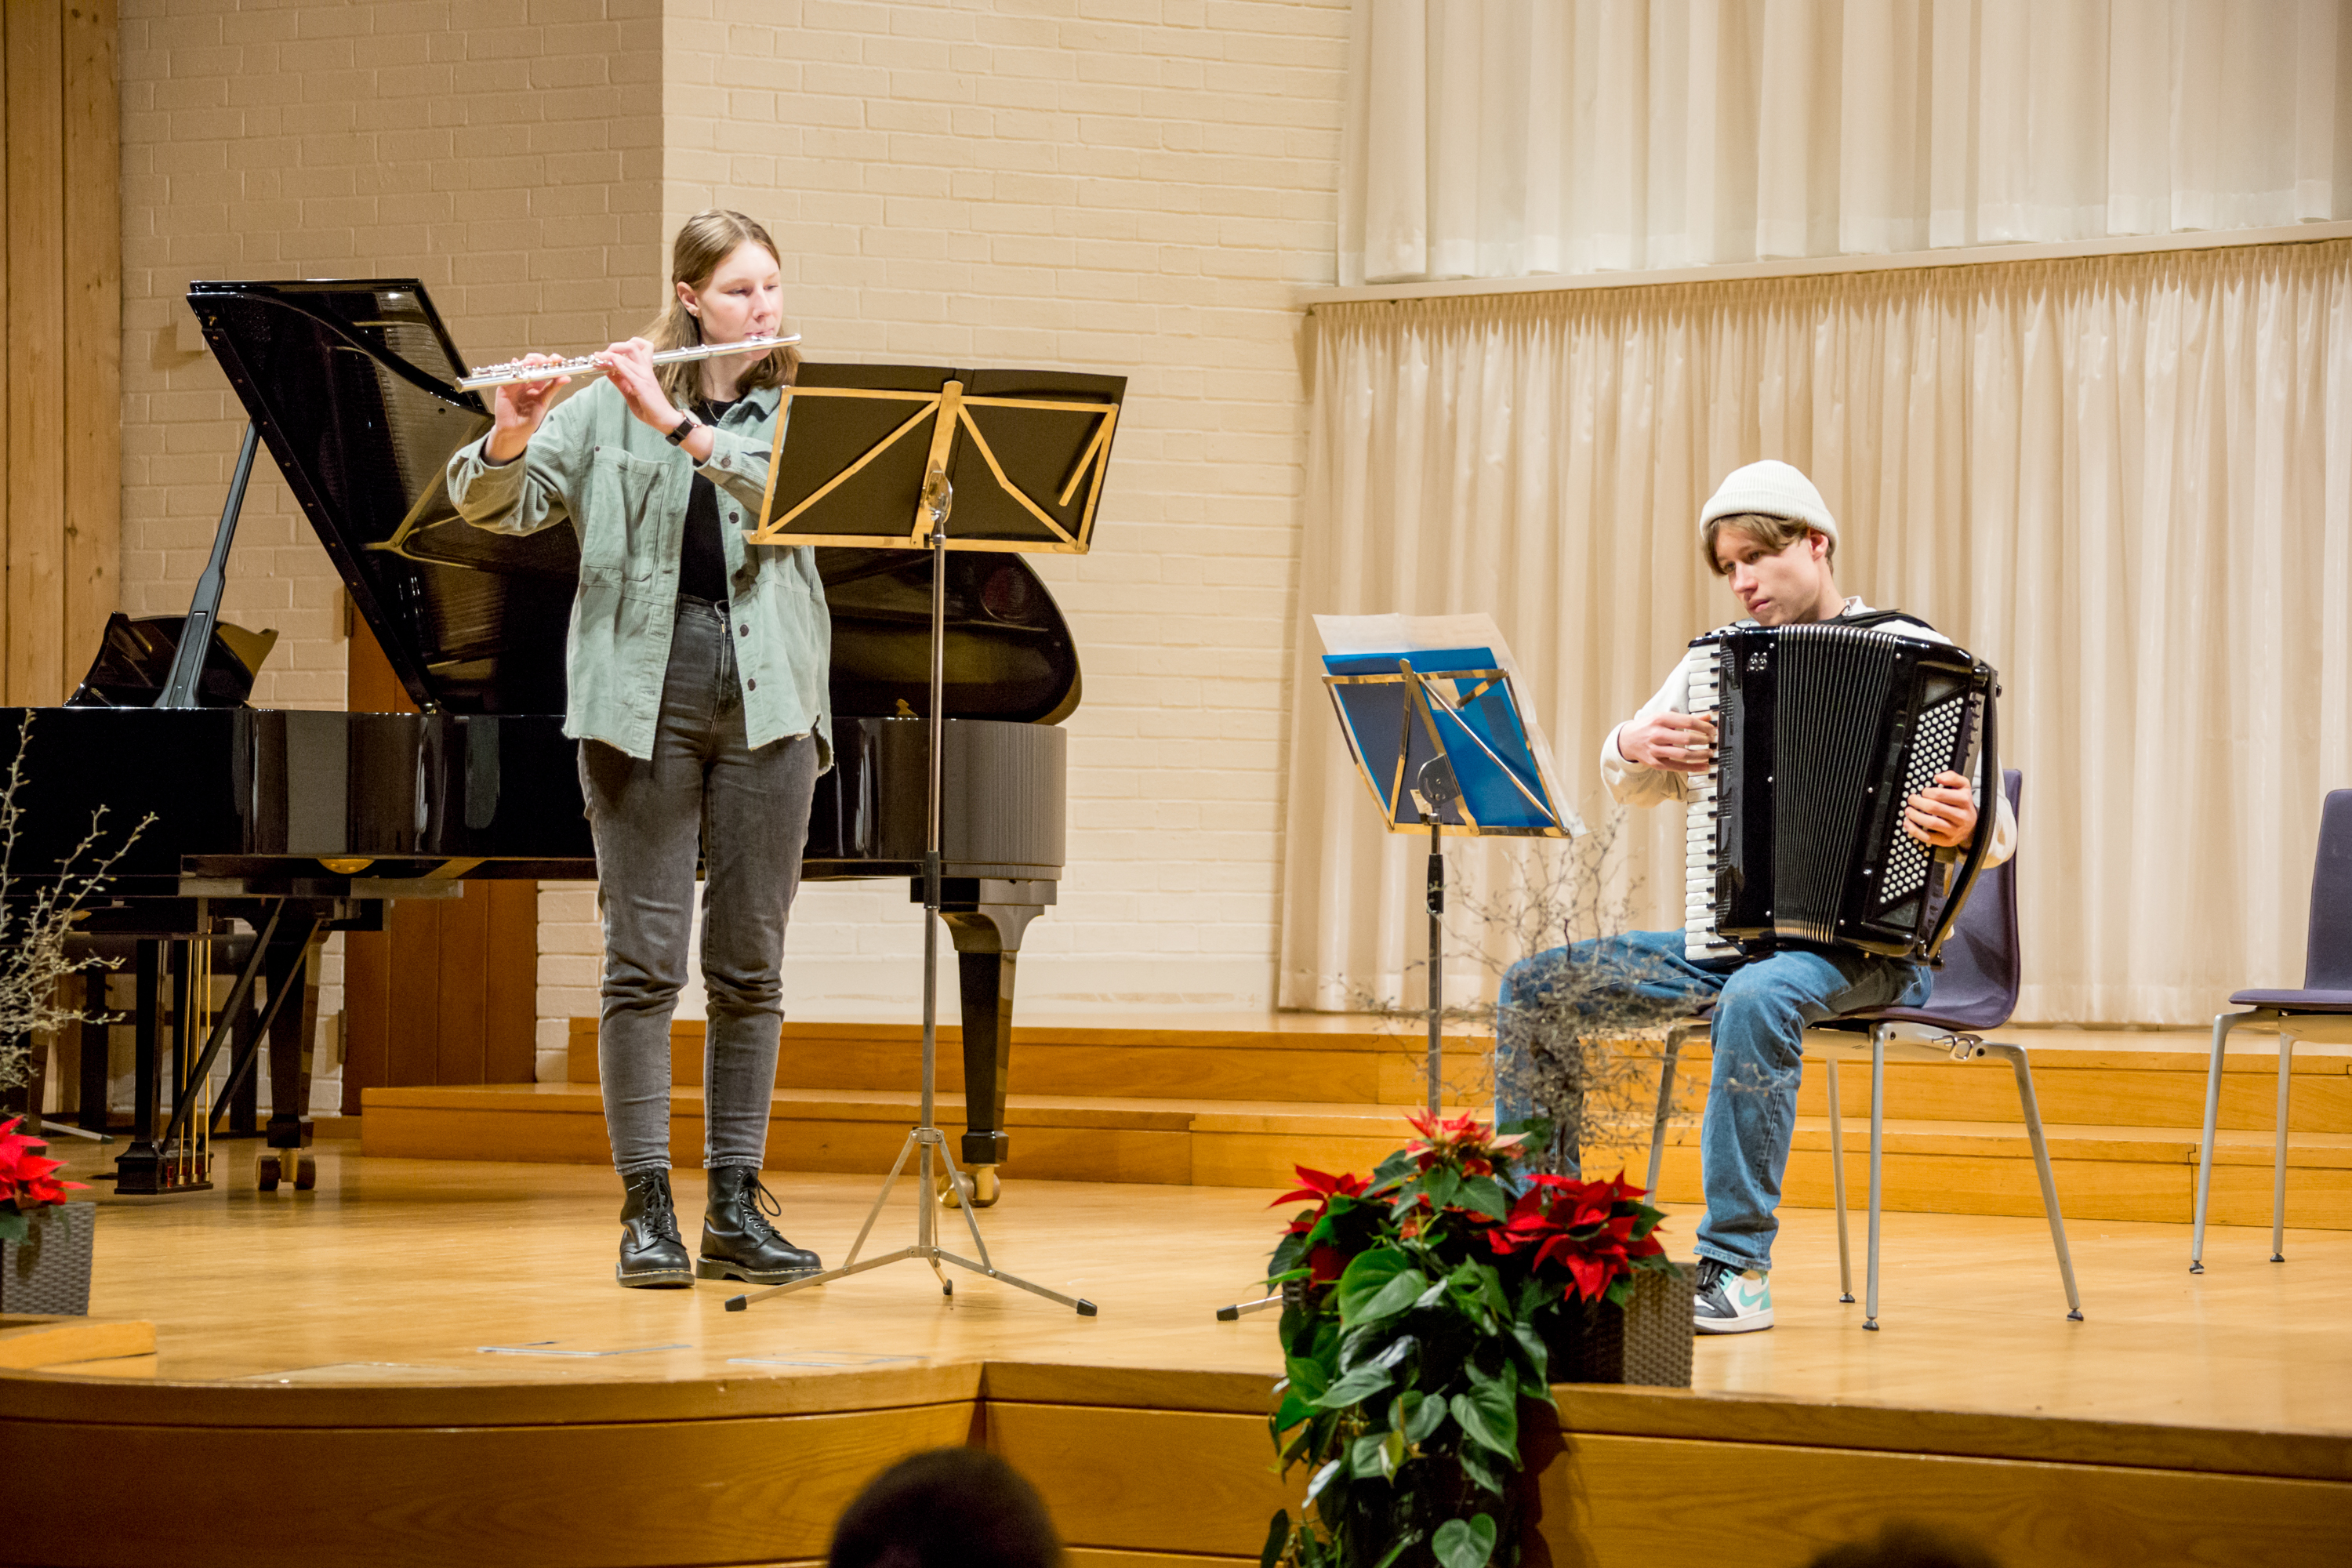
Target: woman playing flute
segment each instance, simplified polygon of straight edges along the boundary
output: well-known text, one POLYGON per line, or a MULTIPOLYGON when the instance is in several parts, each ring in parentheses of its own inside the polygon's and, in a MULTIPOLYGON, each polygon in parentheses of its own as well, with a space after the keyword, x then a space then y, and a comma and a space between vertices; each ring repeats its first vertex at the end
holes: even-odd
POLYGON ((569 521, 580 542, 579 582, 567 637, 567 734, 578 739, 580 777, 595 847, 604 942, 597 1058, 609 1138, 625 1190, 617 1279, 624 1287, 687 1287, 697 1276, 772 1285, 819 1270, 819 1258, 785 1239, 768 1220, 782 1210, 761 1179, 782 1017, 781 959, 817 775, 830 765, 830 621, 811 549, 752 544, 781 395, 798 361, 793 349, 654 366, 655 351, 774 334, 781 318, 781 255, 765 230, 743 215, 712 208, 687 220, 673 243, 672 297, 647 332, 604 351, 607 374, 558 405, 556 380, 498 387, 491 432, 450 459, 447 488, 460 513, 478 527, 522 534, 569 521), (708 998, 705 1074, 707 1202, 698 1257, 680 1237, 669 1177, 670 1023, 686 971, 698 857, 707 876, 700 961, 708 998))

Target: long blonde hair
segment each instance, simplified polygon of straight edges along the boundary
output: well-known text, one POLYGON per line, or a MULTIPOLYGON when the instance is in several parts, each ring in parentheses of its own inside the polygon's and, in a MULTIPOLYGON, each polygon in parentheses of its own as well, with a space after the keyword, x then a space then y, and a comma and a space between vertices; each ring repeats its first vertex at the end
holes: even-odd
MULTIPOLYGON (((755 242, 781 262, 781 252, 763 226, 744 214, 710 207, 685 220, 674 239, 670 274, 672 286, 662 311, 643 333, 657 351, 697 345, 703 342, 700 319, 688 310, 677 293, 676 285, 681 281, 698 292, 708 286, 718 268, 746 241, 755 242)), ((801 359, 796 347, 778 347, 751 363, 738 383, 742 391, 790 384, 801 359)), ((688 408, 702 400, 701 363, 689 362, 659 366, 656 374, 666 395, 677 407, 688 408)))

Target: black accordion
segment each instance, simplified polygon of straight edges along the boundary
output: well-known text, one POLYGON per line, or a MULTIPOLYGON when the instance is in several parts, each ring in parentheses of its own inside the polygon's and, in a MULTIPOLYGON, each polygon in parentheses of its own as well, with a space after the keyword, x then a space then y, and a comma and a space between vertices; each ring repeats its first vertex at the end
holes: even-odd
POLYGON ((1990 842, 1997 818, 1996 672, 1962 649, 1883 624, 1895 617, 1881 615, 1776 627, 1737 626, 1695 640, 1687 658, 1690 711, 1716 719, 1718 748, 1710 772, 1694 777, 1686 844, 1685 952, 1693 959, 1753 955, 1785 942, 1845 947, 1916 961, 1931 960, 1963 905, 1990 842), (1902 827, 1906 800, 1946 770, 1985 780, 1976 833, 1963 851, 1933 850, 1902 827), (1956 875, 1936 875, 1958 858, 1956 875))

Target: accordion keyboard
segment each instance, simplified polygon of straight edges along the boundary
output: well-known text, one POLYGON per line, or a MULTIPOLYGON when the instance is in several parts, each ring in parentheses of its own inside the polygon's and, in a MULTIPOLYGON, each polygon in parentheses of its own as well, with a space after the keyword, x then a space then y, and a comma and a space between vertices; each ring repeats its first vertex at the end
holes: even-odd
MULTIPOLYGON (((1717 827, 1720 751, 1705 773, 1689 775, 1685 824, 1685 957, 1695 961, 1737 956, 1738 951, 1718 935, 1715 927, 1718 836, 1717 827)), ((1717 720, 1720 703, 1720 677, 1717 649, 1711 647, 1691 648, 1685 662, 1688 709, 1693 716, 1717 720)))

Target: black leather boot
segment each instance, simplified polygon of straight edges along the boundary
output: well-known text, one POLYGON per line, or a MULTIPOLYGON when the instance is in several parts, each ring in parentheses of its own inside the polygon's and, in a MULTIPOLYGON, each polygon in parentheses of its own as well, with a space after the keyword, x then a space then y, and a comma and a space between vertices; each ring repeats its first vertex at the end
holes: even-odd
POLYGON ((760 1180, 757 1170, 734 1164, 709 1170, 706 1215, 696 1273, 706 1279, 730 1279, 761 1285, 772 1285, 820 1272, 824 1265, 816 1254, 795 1247, 776 1232, 767 1216, 781 1214, 781 1205, 760 1180))
POLYGON ((626 1288, 677 1288, 691 1286, 694 1275, 678 1230, 667 1170, 655 1170, 624 1177, 625 1193, 621 1216, 625 1227, 616 1267, 616 1280, 626 1288))

